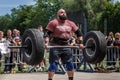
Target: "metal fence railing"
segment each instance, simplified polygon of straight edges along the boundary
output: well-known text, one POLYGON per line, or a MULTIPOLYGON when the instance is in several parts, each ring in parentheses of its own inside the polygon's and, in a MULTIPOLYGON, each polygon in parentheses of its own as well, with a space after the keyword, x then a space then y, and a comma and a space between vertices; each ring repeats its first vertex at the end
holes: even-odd
POLYGON ((120 48, 111 46, 109 47, 107 47, 106 56, 104 62, 106 62, 107 69, 108 68, 120 68, 120 48))
POLYGON ((14 68, 17 66, 18 70, 17 68, 18 71, 22 71, 22 68, 25 63, 23 61, 23 55, 21 53, 20 49, 16 48, 9 49, 7 45, 5 44, 7 43, 0 43, 0 48, 1 50, 0 51, 2 56, 1 59, 1 64, 0 71, 6 73, 10 73, 11 72, 12 74, 13 70, 15 72, 14 68))
MULTIPOLYGON (((21 69, 21 65, 22 67, 25 63, 23 61, 23 56, 20 51, 20 49, 13 49, 8 53, 2 54, 2 61, 1 59, 3 66, 3 70, 7 70, 10 71, 10 69, 14 68, 16 65, 18 68, 19 71, 21 69)), ((105 67, 103 68, 110 69, 114 69, 119 68, 120 70, 120 48, 109 46, 108 48, 107 46, 106 55, 104 59, 100 64, 101 64, 105 67)), ((78 71, 78 70, 82 71, 80 70, 85 71, 89 71, 93 72, 95 71, 94 67, 95 69, 95 65, 85 62, 83 55, 83 54, 82 50, 78 49, 72 49, 73 55, 73 59, 74 69, 78 71)), ((2 68, 1 66, 0 69, 2 68)), ((3 44, 2 45, 3 47, 3 44)))
POLYGON ((7 46, 6 43, 0 43, 0 48, 1 50, 0 51, 2 56, 0 60, 1 65, 0 68, 0 74, 1 72, 4 73, 8 73, 23 72, 29 72, 36 71, 34 72, 43 71, 46 69, 43 69, 44 64, 41 69, 41 65, 40 64, 36 65, 29 65, 24 62, 23 55, 21 52, 21 48, 8 48, 8 44, 7 46))
MULTIPOLYGON (((97 63, 100 65, 97 67, 101 67, 102 65, 102 68, 109 70, 115 71, 119 71, 120 73, 120 48, 113 46, 108 46, 106 51, 106 55, 104 59, 101 63, 97 63)), ((81 69, 80 71, 86 71, 84 72, 89 71, 94 72, 95 71, 94 67, 95 68, 97 64, 93 65, 95 64, 90 64, 84 61, 83 53, 82 50, 74 49, 73 52, 73 61, 74 67, 76 70, 81 69)))

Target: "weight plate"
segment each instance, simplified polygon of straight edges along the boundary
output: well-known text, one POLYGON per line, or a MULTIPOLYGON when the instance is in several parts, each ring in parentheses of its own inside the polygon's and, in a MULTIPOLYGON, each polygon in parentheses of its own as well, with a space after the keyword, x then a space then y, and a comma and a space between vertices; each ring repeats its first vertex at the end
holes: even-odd
POLYGON ((22 49, 23 57, 24 61, 28 64, 31 65, 35 65, 39 64, 42 60, 44 56, 44 51, 45 45, 42 32, 41 32, 37 29, 29 29, 25 31, 22 37, 22 46, 27 46, 27 47, 22 49))
POLYGON ((84 38, 84 44, 86 47, 90 47, 91 48, 86 48, 83 50, 83 54, 86 61, 90 63, 94 63, 93 64, 101 62, 104 58, 106 54, 106 47, 107 49, 106 45, 107 46, 104 34, 99 31, 91 31, 87 33, 84 38))

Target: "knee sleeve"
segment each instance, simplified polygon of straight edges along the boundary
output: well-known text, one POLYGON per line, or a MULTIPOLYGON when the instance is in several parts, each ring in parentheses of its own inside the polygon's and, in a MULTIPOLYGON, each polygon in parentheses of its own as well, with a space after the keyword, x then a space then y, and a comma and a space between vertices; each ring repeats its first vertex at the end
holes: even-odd
POLYGON ((49 65, 48 71, 53 71, 54 73, 57 69, 57 65, 54 61, 54 63, 50 63, 50 67, 49 65))
POLYGON ((66 66, 67 71, 72 71, 73 70, 73 66, 72 62, 68 62, 67 61, 66 66))

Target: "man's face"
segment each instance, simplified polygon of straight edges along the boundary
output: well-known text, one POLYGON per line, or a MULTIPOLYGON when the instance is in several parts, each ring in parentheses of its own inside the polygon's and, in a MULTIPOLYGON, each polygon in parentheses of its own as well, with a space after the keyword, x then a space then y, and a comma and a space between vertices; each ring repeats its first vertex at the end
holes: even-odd
POLYGON ((65 10, 61 9, 60 9, 57 14, 60 20, 66 20, 67 18, 67 16, 65 10))

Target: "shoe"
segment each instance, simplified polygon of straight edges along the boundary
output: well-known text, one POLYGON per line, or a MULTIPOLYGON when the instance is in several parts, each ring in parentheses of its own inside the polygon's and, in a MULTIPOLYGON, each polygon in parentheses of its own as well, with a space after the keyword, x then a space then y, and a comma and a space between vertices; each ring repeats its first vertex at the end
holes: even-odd
POLYGON ((107 70, 112 70, 116 68, 113 66, 107 66, 107 70))

